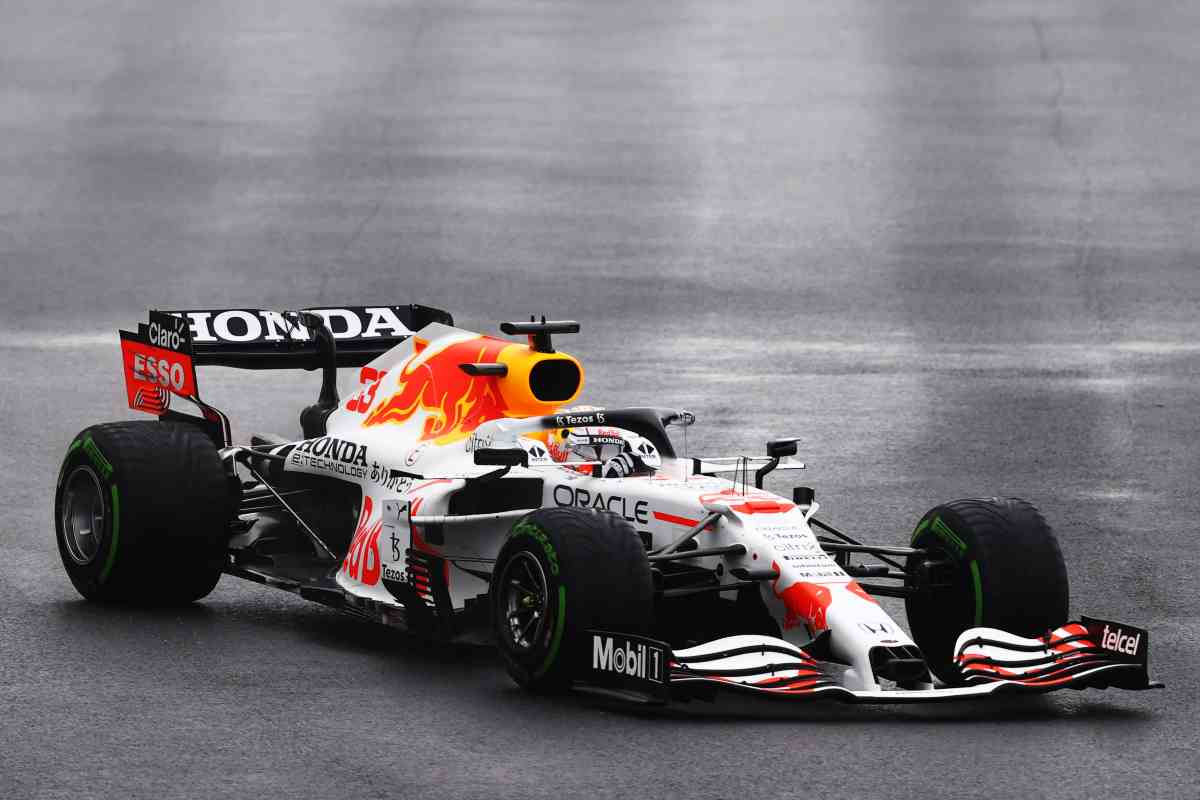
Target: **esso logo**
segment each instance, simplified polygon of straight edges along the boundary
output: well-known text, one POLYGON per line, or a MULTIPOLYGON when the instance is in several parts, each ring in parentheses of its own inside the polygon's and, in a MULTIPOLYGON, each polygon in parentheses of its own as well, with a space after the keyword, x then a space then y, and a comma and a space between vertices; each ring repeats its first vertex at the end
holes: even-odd
POLYGON ((184 366, 180 363, 138 353, 134 357, 134 369, 136 377, 147 382, 155 383, 178 392, 182 392, 186 378, 184 366))
POLYGON ((179 350, 181 343, 181 336, 179 332, 175 330, 169 330, 160 325, 156 322, 149 324, 148 333, 149 342, 155 345, 173 350, 179 350))

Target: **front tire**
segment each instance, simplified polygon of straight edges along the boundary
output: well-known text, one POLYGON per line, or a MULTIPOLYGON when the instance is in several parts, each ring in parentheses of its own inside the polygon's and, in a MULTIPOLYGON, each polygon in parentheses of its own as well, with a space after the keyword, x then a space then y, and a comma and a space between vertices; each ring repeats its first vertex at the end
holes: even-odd
POLYGON ((1037 509, 1025 500, 1006 498, 958 500, 933 508, 919 521, 911 545, 932 552, 932 559, 946 563, 922 579, 921 557, 907 557, 908 586, 920 590, 906 599, 906 611, 912 635, 934 673, 947 684, 961 683, 953 650, 960 633, 972 627, 988 627, 1027 637, 1040 636, 1068 621, 1069 587, 1065 564, 1054 532, 1037 509))
POLYGON ((568 687, 583 652, 585 631, 592 628, 643 635, 653 622, 653 586, 648 562, 640 539, 630 525, 614 515, 584 509, 556 508, 534 511, 515 524, 497 558, 490 593, 493 632, 507 671, 517 684, 531 691, 554 691, 568 687))
POLYGON ((130 601, 147 604, 189 603, 210 593, 220 577, 233 505, 231 488, 215 445, 202 431, 190 425, 144 421, 99 424, 83 430, 69 446, 59 476, 55 499, 56 534, 61 560, 72 583, 84 598, 95 601, 130 601))

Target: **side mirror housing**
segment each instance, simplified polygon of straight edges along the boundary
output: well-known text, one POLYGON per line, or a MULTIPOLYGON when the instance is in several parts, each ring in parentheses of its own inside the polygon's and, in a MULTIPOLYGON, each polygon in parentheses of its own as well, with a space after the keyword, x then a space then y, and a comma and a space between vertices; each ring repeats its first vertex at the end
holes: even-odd
POLYGON ((770 439, 767 443, 767 455, 772 458, 779 459, 784 457, 796 455, 798 451, 798 444, 799 438, 770 439))
POLYGON ((767 442, 767 454, 771 461, 755 471, 755 485, 757 489, 762 489, 764 477, 776 468, 782 458, 796 454, 798 450, 797 445, 799 438, 772 439, 767 442))

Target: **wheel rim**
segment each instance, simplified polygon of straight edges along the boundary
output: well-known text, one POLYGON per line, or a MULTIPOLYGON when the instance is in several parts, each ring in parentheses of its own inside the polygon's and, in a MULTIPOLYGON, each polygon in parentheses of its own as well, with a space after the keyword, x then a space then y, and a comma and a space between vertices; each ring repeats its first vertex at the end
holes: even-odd
POLYGON ((79 466, 72 471, 65 484, 62 506, 62 526, 64 543, 69 556, 76 564, 87 565, 94 561, 98 555, 105 525, 106 510, 102 485, 96 473, 89 466, 79 466))
POLYGON ((505 616, 501 626, 510 647, 521 652, 527 652, 535 648, 546 628, 547 622, 549 593, 545 574, 538 559, 528 552, 518 552, 509 559, 501 575, 502 599, 501 609, 505 616))

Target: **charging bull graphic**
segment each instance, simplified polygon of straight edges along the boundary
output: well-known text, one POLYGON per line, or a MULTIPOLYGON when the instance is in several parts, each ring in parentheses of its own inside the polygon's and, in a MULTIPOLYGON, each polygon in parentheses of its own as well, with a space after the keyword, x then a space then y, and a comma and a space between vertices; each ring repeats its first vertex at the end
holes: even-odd
POLYGON ((375 407, 363 422, 363 427, 406 422, 419 412, 426 412, 420 441, 434 440, 438 444, 446 444, 466 437, 484 422, 504 417, 508 410, 494 377, 469 377, 458 365, 465 363, 495 363, 500 352, 513 343, 484 337, 480 337, 451 345, 422 360, 419 352, 402 368, 398 380, 398 391, 375 407))
MULTIPOLYGON (((784 602, 785 609, 784 630, 806 624, 815 632, 827 629, 826 612, 832 601, 830 589, 823 585, 800 581, 781 591, 778 587, 778 578, 772 586, 777 597, 784 602)), ((779 569, 777 564, 772 564, 777 573, 779 569)))

